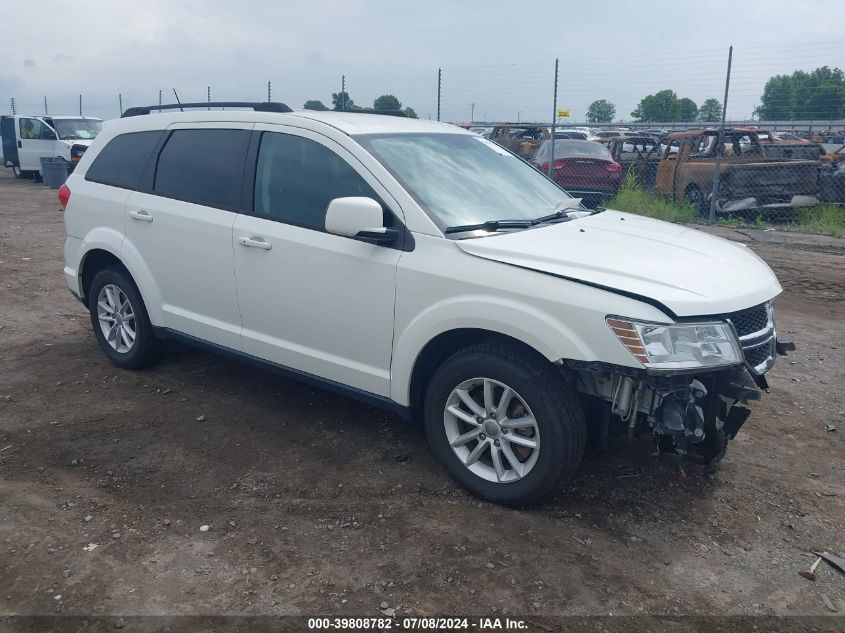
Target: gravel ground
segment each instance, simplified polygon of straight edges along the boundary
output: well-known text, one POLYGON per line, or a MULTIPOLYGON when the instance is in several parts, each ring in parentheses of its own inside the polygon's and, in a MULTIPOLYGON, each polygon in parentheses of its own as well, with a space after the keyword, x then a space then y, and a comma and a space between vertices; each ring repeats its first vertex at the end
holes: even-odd
POLYGON ((813 563, 812 550, 845 551, 845 370, 845 244, 839 239, 718 229, 718 233, 745 242, 775 269, 786 290, 776 303, 781 337, 793 340, 799 348, 770 373, 771 386, 714 476, 668 457, 651 458, 649 443, 616 442, 607 453, 588 455, 574 482, 543 508, 519 512, 479 502, 458 489, 431 458, 422 430, 378 410, 203 352, 176 346, 152 369, 133 373, 112 367, 96 345, 85 309, 67 292, 61 272, 64 229, 54 191, 1 174, 0 185, 0 615, 30 614, 129 615, 292 614, 379 615, 386 607, 400 614, 575 615, 822 615, 845 614, 845 576, 823 563, 813 583, 796 573, 813 563))

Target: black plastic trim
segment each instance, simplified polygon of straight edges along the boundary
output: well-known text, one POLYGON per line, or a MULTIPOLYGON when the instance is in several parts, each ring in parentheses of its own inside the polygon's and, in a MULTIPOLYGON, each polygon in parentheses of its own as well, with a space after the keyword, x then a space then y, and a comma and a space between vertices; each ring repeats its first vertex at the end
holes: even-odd
POLYGON ((179 109, 181 111, 187 108, 194 109, 209 109, 213 107, 217 107, 221 108, 230 107, 251 108, 255 111, 263 112, 290 113, 294 111, 284 103, 276 102, 234 102, 200 102, 167 104, 131 107, 124 111, 121 118, 143 115, 147 115, 154 111, 179 109))
POLYGON ((399 404, 389 398, 372 393, 279 364, 242 352, 164 327, 153 326, 154 332, 157 338, 168 340, 175 340, 255 366, 270 370, 281 375, 358 401, 394 413, 406 421, 411 421, 411 411, 410 407, 399 404))

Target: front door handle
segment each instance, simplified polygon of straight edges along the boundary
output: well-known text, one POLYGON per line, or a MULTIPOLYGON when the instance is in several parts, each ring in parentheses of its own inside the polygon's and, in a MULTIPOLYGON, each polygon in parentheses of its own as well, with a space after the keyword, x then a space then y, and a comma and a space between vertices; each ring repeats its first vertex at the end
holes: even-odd
POLYGON ((22 148, 22 141, 20 140, 18 140, 17 143, 18 148, 22 148))
POLYGON ((272 244, 268 242, 262 237, 253 235, 254 236, 238 236, 238 242, 243 246, 248 247, 259 248, 265 250, 272 250, 272 244))
POLYGON ((148 222, 153 222, 153 217, 148 212, 141 210, 137 211, 130 211, 129 216, 134 220, 148 222))

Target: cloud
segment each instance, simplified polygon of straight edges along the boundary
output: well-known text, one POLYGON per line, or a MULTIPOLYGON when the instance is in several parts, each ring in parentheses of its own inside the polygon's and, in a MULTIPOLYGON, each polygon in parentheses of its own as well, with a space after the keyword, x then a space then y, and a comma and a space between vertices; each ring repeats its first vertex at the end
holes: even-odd
POLYGON ((33 68, 37 65, 35 61, 31 58, 27 58, 23 60, 23 66, 27 68, 33 68))

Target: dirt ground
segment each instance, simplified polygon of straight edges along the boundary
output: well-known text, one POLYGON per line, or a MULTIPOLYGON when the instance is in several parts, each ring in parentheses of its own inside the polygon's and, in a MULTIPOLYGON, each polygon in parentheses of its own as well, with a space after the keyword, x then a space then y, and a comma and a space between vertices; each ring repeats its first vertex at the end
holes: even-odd
POLYGON ((773 267, 786 290, 776 303, 780 336, 799 348, 770 372, 770 387, 714 476, 668 457, 652 458, 650 444, 618 442, 606 453, 588 455, 574 482, 543 508, 520 512, 479 502, 456 487, 433 460, 421 430, 381 411, 203 352, 176 346, 152 369, 133 373, 112 367, 97 347, 85 309, 68 293, 62 274, 64 227, 54 191, 0 174, 0 614, 313 614, 379 615, 385 604, 398 614, 615 615, 659 614, 834 615, 822 598, 845 615, 845 576, 823 562, 813 583, 797 574, 813 562, 812 550, 845 551, 845 242, 830 238, 722 229, 717 232, 746 243, 773 267))

